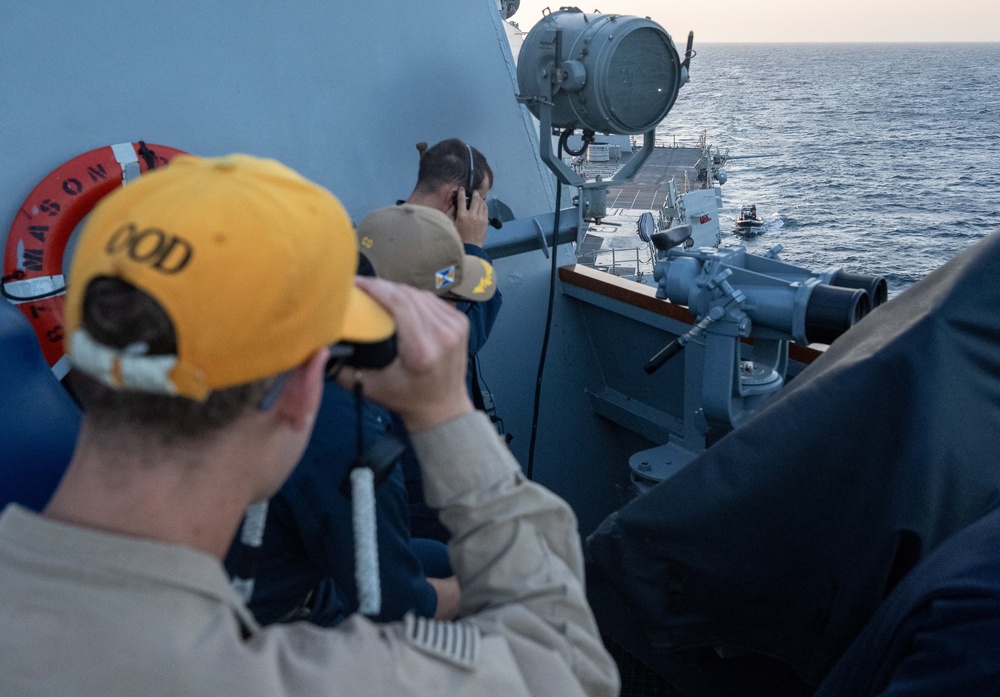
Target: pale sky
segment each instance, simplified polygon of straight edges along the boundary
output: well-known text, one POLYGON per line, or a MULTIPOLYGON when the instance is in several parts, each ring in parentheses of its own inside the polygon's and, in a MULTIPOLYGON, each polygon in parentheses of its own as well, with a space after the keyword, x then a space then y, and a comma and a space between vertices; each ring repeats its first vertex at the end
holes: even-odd
MULTIPOLYGON (((1000 41, 1000 0, 688 0, 684 2, 668 2, 664 0, 587 0, 591 5, 579 6, 587 13, 596 8, 603 12, 650 17, 666 29, 680 48, 690 30, 695 31, 695 47, 700 42, 879 42, 1000 41)), ((553 10, 572 3, 521 0, 519 10, 512 18, 524 30, 530 29, 541 17, 542 10, 547 7, 553 10)))

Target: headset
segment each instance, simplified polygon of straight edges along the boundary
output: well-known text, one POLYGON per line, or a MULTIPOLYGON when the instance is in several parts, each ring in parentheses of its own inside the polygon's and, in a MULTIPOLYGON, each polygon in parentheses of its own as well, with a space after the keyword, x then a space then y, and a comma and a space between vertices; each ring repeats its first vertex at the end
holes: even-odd
MULTIPOLYGON (((466 144, 469 156, 469 174, 468 183, 465 189, 466 207, 467 211, 471 206, 472 198, 474 190, 474 181, 475 167, 474 152, 470 144, 466 144)), ((502 221, 497 217, 489 217, 489 225, 496 229, 502 228, 502 221)), ((457 199, 456 201, 456 209, 457 207, 457 199)))
POLYGON ((471 206, 474 182, 474 154, 470 144, 466 144, 467 146, 469 157, 469 177, 468 184, 466 188, 466 209, 470 208, 471 206))
MULTIPOLYGON (((465 207, 467 211, 471 206, 474 182, 474 165, 474 154, 470 144, 466 144, 469 157, 469 174, 467 186, 465 188, 465 207)), ((457 194, 456 192, 453 202, 456 208, 456 215, 458 205, 457 194)))

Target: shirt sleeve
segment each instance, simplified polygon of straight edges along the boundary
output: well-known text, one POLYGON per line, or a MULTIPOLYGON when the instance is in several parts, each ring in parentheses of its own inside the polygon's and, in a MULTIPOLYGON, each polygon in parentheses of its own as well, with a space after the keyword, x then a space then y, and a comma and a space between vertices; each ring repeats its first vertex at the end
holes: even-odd
POLYGON ((576 519, 568 505, 543 487, 527 480, 506 446, 499 441, 486 416, 476 411, 411 437, 422 465, 427 502, 440 510, 441 519, 453 534, 448 550, 462 589, 460 614, 486 634, 503 636, 531 694, 554 694, 552 675, 571 672, 576 685, 585 695, 618 694, 617 669, 604 648, 585 596, 581 545, 576 519))
POLYGON ((566 503, 540 486, 526 480, 514 458, 496 436, 485 414, 474 412, 412 437, 422 463, 429 502, 441 507, 442 518, 454 534, 448 549, 462 589, 461 621, 443 622, 408 616, 401 622, 378 626, 356 615, 329 632, 300 623, 267 628, 248 641, 246 655, 233 658, 269 675, 254 679, 255 685, 267 682, 275 687, 272 693, 291 695, 317 694, 334 686, 343 694, 446 695, 569 697, 611 697, 619 693, 618 670, 604 648, 584 594, 581 544, 574 516, 566 503))

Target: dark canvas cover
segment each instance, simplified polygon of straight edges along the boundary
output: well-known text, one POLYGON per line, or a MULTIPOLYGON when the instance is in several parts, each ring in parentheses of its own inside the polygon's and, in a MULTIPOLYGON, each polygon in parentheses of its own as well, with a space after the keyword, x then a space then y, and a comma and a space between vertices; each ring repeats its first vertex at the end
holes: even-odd
POLYGON ((1000 234, 983 240, 865 318, 786 387, 775 400, 676 475, 611 515, 587 540, 589 591, 602 628, 666 677, 684 685, 688 694, 793 694, 821 681, 901 576, 941 542, 994 507, 1000 498, 1000 234))

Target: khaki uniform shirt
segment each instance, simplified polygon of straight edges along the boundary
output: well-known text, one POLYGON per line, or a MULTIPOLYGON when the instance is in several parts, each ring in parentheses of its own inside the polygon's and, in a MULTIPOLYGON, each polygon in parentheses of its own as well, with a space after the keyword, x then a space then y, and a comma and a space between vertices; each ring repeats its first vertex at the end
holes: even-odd
POLYGON ((217 559, 189 548, 110 534, 53 521, 11 505, 0 518, 0 696, 9 697, 80 695, 97 697, 347 695, 546 695, 616 695, 618 675, 600 640, 583 591, 581 549, 574 516, 564 501, 526 479, 481 413, 461 417, 412 439, 425 469, 426 494, 454 535, 449 550, 462 590, 462 622, 446 623, 409 616, 402 622, 379 626, 357 615, 331 631, 300 623, 260 628, 230 586, 217 559))

